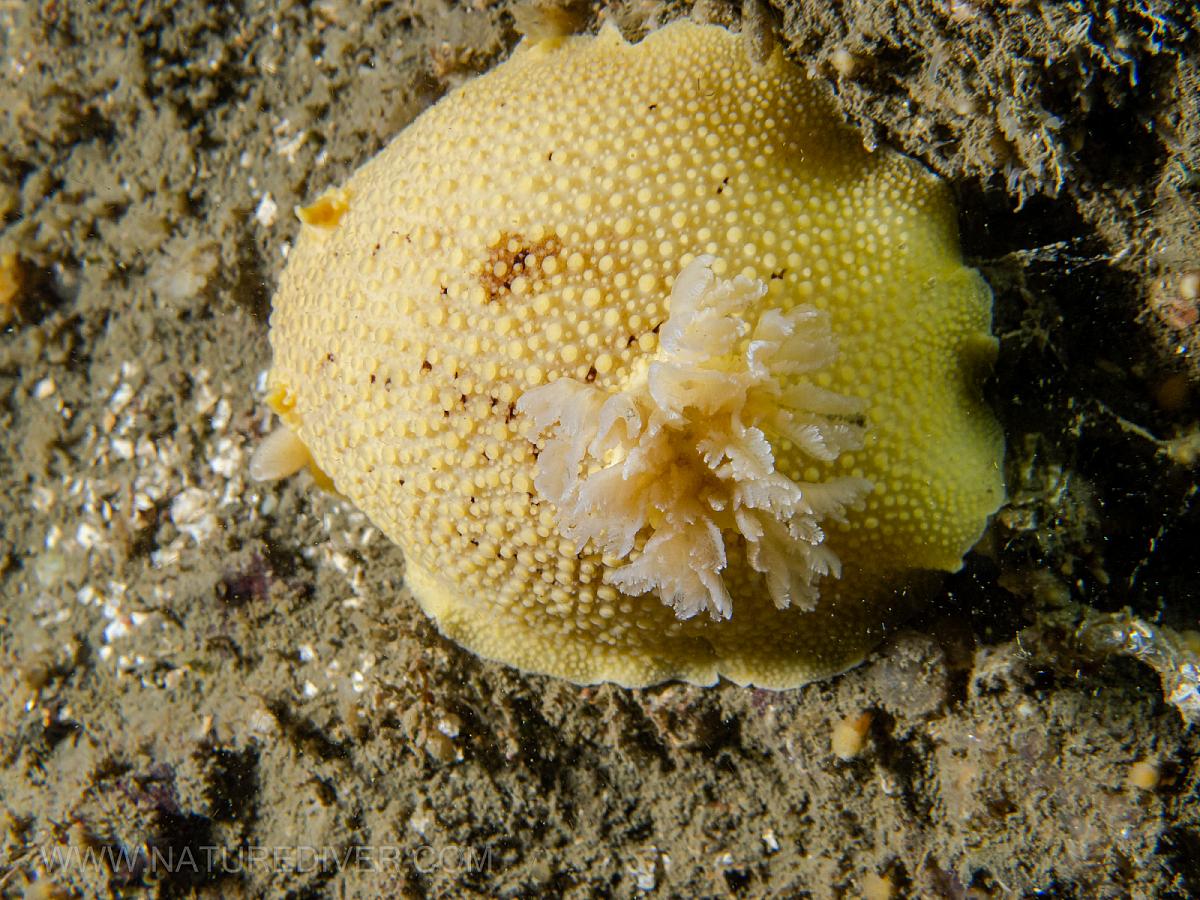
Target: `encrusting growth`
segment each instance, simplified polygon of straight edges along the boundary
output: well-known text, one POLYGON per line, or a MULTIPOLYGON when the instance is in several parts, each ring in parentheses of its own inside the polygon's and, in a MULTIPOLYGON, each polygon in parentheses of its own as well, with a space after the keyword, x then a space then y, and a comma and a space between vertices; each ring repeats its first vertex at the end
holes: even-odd
POLYGON ((590 543, 626 564, 608 570, 606 581, 631 595, 655 591, 683 619, 707 609, 714 621, 732 616, 732 600, 721 575, 727 564, 726 537, 738 534, 746 541, 748 564, 763 576, 776 607, 813 608, 819 576, 840 574, 840 561, 824 542, 823 519, 845 522, 844 510, 871 488, 865 478, 841 477, 821 483, 795 481, 778 470, 772 445, 782 439, 811 459, 827 462, 862 446, 861 403, 797 379, 832 364, 836 354, 827 316, 805 304, 785 312, 773 307, 758 314, 753 328, 748 318, 767 291, 765 283, 743 277, 721 280, 712 271, 713 256, 694 259, 675 280, 658 352, 624 390, 612 393, 568 377, 524 393, 516 408, 531 417, 538 431, 553 433, 538 458, 537 490, 556 505, 558 528, 581 548, 590 543))

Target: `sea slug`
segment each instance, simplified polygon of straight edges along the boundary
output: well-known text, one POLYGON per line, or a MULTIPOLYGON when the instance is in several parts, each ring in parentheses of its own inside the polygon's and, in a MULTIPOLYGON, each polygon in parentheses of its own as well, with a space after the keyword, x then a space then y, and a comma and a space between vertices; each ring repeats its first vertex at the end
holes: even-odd
POLYGON ((574 680, 638 686, 675 678, 708 685, 719 677, 781 689, 840 671, 859 661, 938 573, 956 570, 1003 499, 1001 431, 979 392, 996 354, 989 288, 961 259, 950 191, 919 164, 887 149, 870 153, 836 115, 821 83, 809 80, 777 50, 761 63, 728 30, 679 21, 631 45, 610 27, 595 37, 527 40, 502 64, 438 102, 343 184, 308 206, 274 301, 269 402, 284 423, 254 460, 258 477, 284 475, 307 463, 403 548, 410 591, 446 635, 485 657, 574 680))

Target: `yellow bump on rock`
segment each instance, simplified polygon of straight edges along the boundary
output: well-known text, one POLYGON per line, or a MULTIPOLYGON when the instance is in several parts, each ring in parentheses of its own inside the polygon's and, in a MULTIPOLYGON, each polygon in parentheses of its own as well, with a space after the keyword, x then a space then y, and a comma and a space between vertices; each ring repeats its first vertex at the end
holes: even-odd
POLYGON ((20 262, 16 253, 9 251, 0 251, 0 327, 6 325, 14 317, 16 299, 20 289, 20 262))
POLYGON ((834 113, 824 91, 776 53, 757 65, 736 36, 718 27, 678 22, 630 45, 615 31, 519 47, 510 60, 445 97, 349 179, 337 229, 302 228, 280 283, 271 320, 273 406, 344 495, 405 550, 408 587, 446 635, 487 658, 581 682, 733 681, 785 689, 857 664, 940 572, 956 570, 1002 499, 1002 436, 978 389, 995 356, 989 289, 960 259, 953 206, 945 186, 916 163, 889 151, 867 152, 834 113), (692 493, 630 491, 621 475, 685 487, 692 493), (590 509, 604 515, 585 535, 590 509))
POLYGON ((866 738, 873 718, 871 712, 864 712, 858 715, 848 717, 836 723, 831 731, 831 748, 833 753, 842 760, 849 760, 859 755, 865 746, 866 738))
POLYGON ((349 208, 349 192, 344 189, 335 189, 326 193, 309 206, 296 208, 296 214, 302 223, 317 228, 329 230, 336 227, 349 208))
POLYGON ((876 873, 867 873, 862 880, 862 900, 890 900, 897 894, 897 886, 889 874, 880 875, 876 873))
POLYGON ((1161 779, 1161 769, 1156 759, 1144 759, 1136 762, 1130 766, 1126 779, 1128 785, 1143 791, 1153 791, 1159 786, 1161 779))

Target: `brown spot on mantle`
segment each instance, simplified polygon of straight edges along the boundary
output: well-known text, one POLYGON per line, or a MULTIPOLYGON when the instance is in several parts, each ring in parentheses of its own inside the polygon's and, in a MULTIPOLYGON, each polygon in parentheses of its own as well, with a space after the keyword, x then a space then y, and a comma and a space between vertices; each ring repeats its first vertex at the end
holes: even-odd
POLYGON ((485 303, 501 302, 511 295, 511 287, 516 278, 523 275, 533 281, 541 278, 540 262, 547 257, 561 253, 562 243, 558 236, 552 233, 538 242, 531 241, 522 234, 513 232, 502 232, 498 240, 489 249, 489 255, 483 262, 477 277, 485 292, 485 303), (499 264, 503 270, 502 274, 496 274, 496 269, 499 264))

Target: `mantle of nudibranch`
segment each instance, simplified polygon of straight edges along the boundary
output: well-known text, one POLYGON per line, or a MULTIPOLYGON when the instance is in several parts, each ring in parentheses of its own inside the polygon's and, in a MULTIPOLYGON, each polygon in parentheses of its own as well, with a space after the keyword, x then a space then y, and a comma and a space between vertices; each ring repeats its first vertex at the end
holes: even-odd
POLYGON ((311 464, 405 551, 407 586, 444 634, 484 657, 578 681, 640 686, 674 678, 708 685, 718 678, 784 689, 855 665, 941 573, 956 570, 1003 499, 1001 433, 979 390, 995 356, 989 289, 961 260, 953 205, 946 187, 917 163, 885 149, 870 154, 838 120, 822 88, 777 54, 757 65, 736 34, 680 21, 630 45, 617 33, 523 44, 508 61, 442 99, 343 184, 308 208, 273 304, 271 403, 293 436, 275 440, 259 473, 311 464), (680 282, 707 325, 681 324, 680 282), (672 478, 684 493, 651 488, 672 478))

